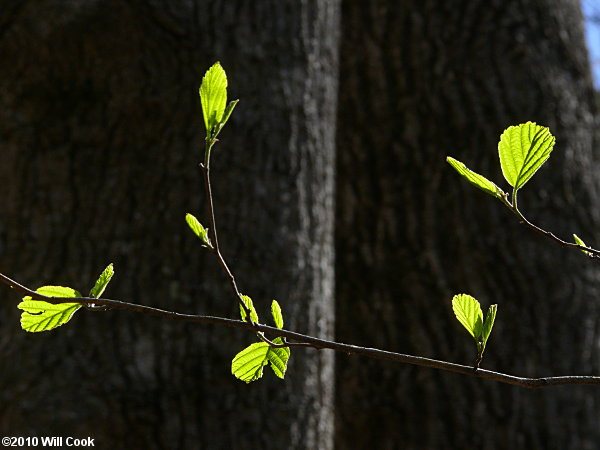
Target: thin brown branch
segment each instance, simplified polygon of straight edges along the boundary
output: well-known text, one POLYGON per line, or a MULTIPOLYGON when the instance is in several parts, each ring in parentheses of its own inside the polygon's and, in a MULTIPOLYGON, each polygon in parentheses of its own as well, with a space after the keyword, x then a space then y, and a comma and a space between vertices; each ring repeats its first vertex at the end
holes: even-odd
POLYGON ((238 301, 246 314, 247 321, 252 324, 251 313, 249 308, 242 299, 234 276, 225 261, 220 251, 218 239, 215 215, 210 177, 210 145, 206 151, 206 155, 205 162, 200 164, 203 175, 206 193, 207 195, 210 221, 209 234, 211 235, 212 247, 208 247, 211 252, 215 255, 220 266, 226 275, 229 283, 238 301))
POLYGON ((526 218, 524 216, 518 208, 516 202, 516 195, 513 198, 513 205, 509 202, 505 202, 511 211, 519 217, 521 223, 533 231, 544 236, 558 244, 564 247, 578 249, 585 252, 589 258, 600 258, 600 250, 566 241, 558 237, 554 234, 539 227, 532 223, 526 218))
POLYGON ((238 328, 248 329, 258 333, 267 333, 276 337, 281 337, 294 340, 294 343, 286 343, 290 346, 296 344, 317 349, 328 349, 345 353, 361 355, 377 359, 385 359, 408 364, 462 374, 527 388, 536 388, 563 385, 600 385, 600 376, 566 376, 531 378, 516 376, 449 362, 377 349, 341 343, 318 338, 287 330, 260 324, 213 316, 185 314, 117 300, 98 298, 79 297, 61 298, 47 297, 28 288, 0 273, 0 281, 20 292, 33 298, 53 303, 67 303, 77 302, 89 305, 93 304, 113 309, 125 310, 148 314, 167 319, 196 323, 209 323, 238 328))

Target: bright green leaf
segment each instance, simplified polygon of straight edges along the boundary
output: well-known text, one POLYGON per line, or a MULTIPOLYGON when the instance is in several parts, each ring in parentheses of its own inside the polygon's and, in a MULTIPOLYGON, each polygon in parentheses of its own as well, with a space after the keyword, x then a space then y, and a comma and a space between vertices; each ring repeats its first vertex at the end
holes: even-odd
MULTIPOLYGON (((252 322, 257 323, 258 323, 258 317, 257 313, 255 309, 251 298, 245 295, 240 295, 240 297, 244 303, 248 308, 250 311, 250 315, 252 322)), ((240 303, 240 314, 243 322, 247 320, 246 312, 240 303)))
POLYGON ((204 228, 196 218, 193 214, 187 213, 185 218, 188 225, 197 237, 199 237, 204 244, 210 247, 211 246, 209 237, 208 236, 208 229, 204 228))
POLYGON ((519 189, 525 185, 526 183, 549 157, 554 146, 555 140, 554 136, 550 133, 549 128, 541 126, 531 122, 509 127, 502 134, 498 147, 501 166, 504 177, 513 188, 519 189))
POLYGON ((271 310, 273 319, 277 328, 282 329, 284 321, 283 323, 282 311, 280 306, 276 300, 272 300, 271 310))
POLYGON ((259 342, 250 345, 236 355, 232 361, 232 374, 237 378, 247 383, 254 381, 262 377, 263 372, 263 368, 268 362, 267 355, 270 349, 270 345, 265 342, 259 342))
POLYGON ((233 110, 239 101, 240 100, 234 100, 229 103, 226 108, 224 112, 222 120, 219 122, 214 130, 212 137, 216 138, 224 126, 227 122, 233 110))
POLYGON ((221 121, 220 122, 221 126, 225 125, 232 113, 235 107, 239 101, 238 99, 231 101, 227 106, 225 110, 221 121))
POLYGON ((495 304, 490 306, 487 312, 485 320, 483 324, 482 337, 484 349, 491 332, 493 327, 497 311, 497 305, 495 304))
POLYGON ((225 72, 218 61, 208 70, 203 78, 199 92, 200 94, 204 120, 208 136, 210 136, 214 127, 222 121, 227 101, 227 78, 225 72))
POLYGON ((500 197, 504 195, 504 193, 501 189, 488 179, 466 167, 463 163, 451 157, 447 157, 447 162, 461 175, 468 181, 478 188, 495 197, 500 197))
MULTIPOLYGON (((264 365, 269 364, 277 377, 284 378, 290 353, 289 347, 271 347, 267 342, 259 342, 250 345, 235 356, 232 362, 232 374, 237 378, 247 383, 254 381, 262 377, 264 365)), ((282 339, 277 337, 273 342, 277 344, 283 343, 282 339)))
MULTIPOLYGON (((21 316, 21 326, 25 331, 36 332, 47 331, 62 325, 68 322, 76 311, 83 305, 79 303, 65 303, 53 304, 48 302, 37 300, 33 300, 31 296, 26 296, 18 306, 23 312, 21 316)), ((35 291, 49 297, 82 297, 79 292, 71 288, 59 286, 43 286, 35 291)))
MULTIPOLYGON (((271 368, 277 377, 283 379, 285 375, 287 368, 287 363, 289 359, 291 352, 290 347, 270 347, 270 350, 267 356, 271 368)), ((276 344, 284 344, 282 337, 277 337, 272 341, 276 344)))
POLYGON ((471 296, 466 294, 458 294, 453 297, 452 304, 453 310, 459 322, 463 325, 477 342, 481 336, 482 328, 483 314, 479 302, 471 296))
MULTIPOLYGON (((576 244, 586 247, 587 247, 583 240, 582 240, 575 234, 573 234, 574 239, 576 244)), ((583 253, 589 256, 591 256, 591 253, 585 250, 581 250, 583 253)))
POLYGON ((90 290, 89 296, 93 298, 100 298, 111 279, 114 274, 113 264, 111 262, 105 269, 99 277, 96 282, 94 287, 90 290))

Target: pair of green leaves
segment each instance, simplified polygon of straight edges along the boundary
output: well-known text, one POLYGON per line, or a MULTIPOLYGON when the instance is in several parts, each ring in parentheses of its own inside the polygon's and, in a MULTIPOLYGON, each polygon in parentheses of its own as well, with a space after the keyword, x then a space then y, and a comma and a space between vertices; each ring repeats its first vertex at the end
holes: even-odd
MULTIPOLYGON (((549 128, 538 125, 532 122, 509 127, 502 133, 498 146, 499 157, 503 176, 516 192, 525 185, 549 157, 555 143, 555 137, 550 133, 549 128)), ((461 162, 451 157, 447 157, 447 162, 460 174, 471 183, 488 194, 501 199, 505 198, 505 193, 495 184, 483 176, 469 169, 461 162)))
MULTIPOLYGON (((233 359, 231 368, 233 376, 247 383, 254 381, 262 377, 264 366, 269 365, 277 377, 283 379, 287 369, 287 365, 291 352, 289 347, 272 347, 268 342, 257 342, 247 347, 236 355, 233 359)), ((283 326, 282 311, 277 301, 273 300, 271 306, 271 313, 276 327, 282 330, 283 326)), ((241 294, 241 299, 250 311, 250 318, 252 322, 258 323, 258 315, 254 307, 251 298, 241 294)), ((240 304, 240 314, 243 321, 247 321, 247 313, 240 304)), ((273 343, 280 345, 285 343, 281 337, 273 339, 273 343)))
MULTIPOLYGON (((34 332, 38 332, 51 330, 68 322, 74 316, 72 315, 84 305, 80 303, 61 303, 55 304, 40 300, 35 300, 30 296, 26 296, 17 307, 23 311, 21 317, 21 326, 25 331, 34 332)), ((35 291, 48 297, 67 298, 82 297, 80 292, 72 288, 60 286, 43 286, 35 291)), ((100 298, 114 274, 113 265, 109 264, 99 277, 94 286, 90 291, 89 297, 94 298, 100 298)))
POLYGON ((465 294, 458 294, 453 297, 452 304, 453 310, 458 321, 464 326, 475 341, 477 349, 477 363, 481 360, 495 320, 497 309, 497 305, 491 305, 488 310, 484 321, 481 307, 479 302, 472 296, 465 294))
MULTIPOLYGON (((499 199, 512 209, 518 211, 516 205, 516 192, 525 185, 549 157, 554 147, 555 139, 548 128, 532 122, 528 122, 520 125, 508 127, 502 134, 498 146, 499 157, 502 171, 506 180, 513 188, 513 205, 508 202, 507 195, 495 184, 483 176, 471 170, 458 160, 448 156, 447 161, 457 172, 473 185, 487 193, 499 199)), ((577 235, 573 235, 575 243, 583 247, 587 246, 577 235)), ((581 247, 582 252, 588 256, 594 255, 581 247)))
POLYGON ((226 74, 219 62, 216 62, 204 75, 199 91, 203 113, 204 121, 207 133, 207 141, 213 142, 229 118, 239 100, 235 100, 227 104, 227 86, 228 84, 226 74))

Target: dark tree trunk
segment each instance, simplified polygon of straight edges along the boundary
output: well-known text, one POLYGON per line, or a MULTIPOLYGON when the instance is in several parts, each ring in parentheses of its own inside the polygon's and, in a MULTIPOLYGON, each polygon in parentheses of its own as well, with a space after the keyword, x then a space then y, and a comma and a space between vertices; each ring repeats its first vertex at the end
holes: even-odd
MULTIPOLYGON (((577 1, 375 1, 367 2, 348 1, 343 4, 338 143, 338 183, 336 237, 337 335, 340 340, 470 364, 474 360, 474 346, 451 313, 451 295, 467 291, 486 305, 499 303, 496 325, 483 362, 485 368, 526 376, 598 374, 598 306, 600 266, 576 251, 561 248, 523 228, 505 207, 463 181, 444 161, 449 154, 504 186, 496 152, 499 135, 507 126, 530 120, 549 126, 557 138, 556 149, 547 164, 522 191, 520 205, 528 218, 569 240, 572 232, 599 246, 597 158, 593 151, 593 92, 583 39, 581 15, 577 1)), ((596 448, 600 438, 598 423, 599 393, 594 387, 570 387, 531 391, 432 370, 339 355, 336 394, 336 444, 340 448, 428 448, 535 449, 596 448)))
MULTIPOLYGON (((202 159, 203 125, 197 90, 204 71, 218 59, 229 73, 230 97, 242 99, 213 153, 212 171, 221 245, 243 292, 253 297, 262 320, 268 321, 271 298, 279 299, 289 328, 329 338, 333 331, 333 195, 338 1, 140 1, 4 2, 0 10, 0 144, 2 153, 0 204, 1 245, 0 269, 33 287, 45 284, 69 285, 86 293, 107 262, 115 262, 116 276, 105 295, 175 310, 236 317, 239 309, 223 275, 184 224, 187 211, 206 219, 206 205, 198 163, 202 159)), ((250 333, 210 326, 186 325, 128 313, 80 311, 68 326, 35 336, 19 330, 16 294, 2 288, 0 322, 0 435, 93 437, 100 448, 331 448, 333 444, 333 354, 294 349, 285 383, 266 372, 264 380, 248 386, 230 376, 231 357, 255 339, 250 333)))

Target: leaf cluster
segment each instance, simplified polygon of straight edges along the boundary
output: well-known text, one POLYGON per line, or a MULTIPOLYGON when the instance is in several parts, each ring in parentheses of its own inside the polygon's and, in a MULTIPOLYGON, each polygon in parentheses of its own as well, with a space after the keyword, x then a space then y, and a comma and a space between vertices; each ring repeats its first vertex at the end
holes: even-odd
MULTIPOLYGON (((289 347, 275 347, 265 341, 252 344, 237 354, 233 359, 231 369, 233 375, 237 378, 247 383, 254 381, 262 377, 264 366, 269 365, 277 377, 283 379, 287 369, 287 365, 291 352, 289 347)), ((276 327, 282 330, 283 326, 283 318, 281 309, 279 303, 273 299, 271 307, 271 314, 276 327)), ((244 295, 242 299, 251 312, 251 318, 254 323, 258 323, 258 315, 250 298, 244 295)), ((284 345, 284 341, 281 337, 277 337, 272 342, 278 345, 284 345)), ((240 307, 240 313, 242 320, 247 321, 247 315, 244 309, 240 307)))
MULTIPOLYGON (((52 303, 41 300, 35 300, 30 296, 25 296, 22 301, 17 307, 22 310, 21 319, 21 326, 25 331, 36 332, 49 331, 68 322, 73 316, 83 305, 82 303, 72 302, 52 303)), ((37 293, 50 298, 61 299, 82 297, 80 292, 69 287, 57 286, 42 286, 36 290, 37 293)), ((89 297, 95 298, 99 298, 106 288, 114 273, 113 265, 109 264, 99 276, 89 294, 89 297)))

